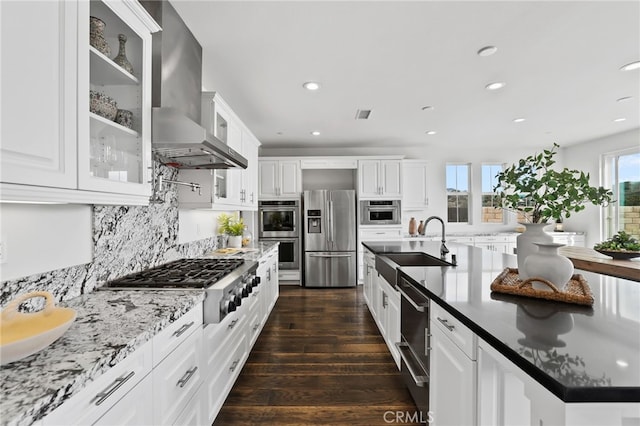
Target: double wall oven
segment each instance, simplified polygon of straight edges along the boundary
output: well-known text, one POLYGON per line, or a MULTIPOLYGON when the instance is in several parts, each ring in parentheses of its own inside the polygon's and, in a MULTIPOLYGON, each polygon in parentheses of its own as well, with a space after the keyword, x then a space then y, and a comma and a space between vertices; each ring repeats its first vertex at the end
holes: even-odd
POLYGON ((279 269, 284 270, 300 270, 300 264, 301 249, 300 244, 300 200, 263 200, 259 202, 259 240, 264 241, 279 242, 279 269))

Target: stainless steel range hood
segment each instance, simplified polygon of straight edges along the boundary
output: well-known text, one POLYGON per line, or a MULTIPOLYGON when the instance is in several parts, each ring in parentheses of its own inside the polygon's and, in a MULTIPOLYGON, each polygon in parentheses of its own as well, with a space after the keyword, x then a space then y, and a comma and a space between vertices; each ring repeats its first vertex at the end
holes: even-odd
POLYGON ((152 148, 157 160, 171 166, 190 169, 199 168, 206 169, 247 168, 248 160, 205 130, 199 123, 201 119, 202 59, 202 48, 171 4, 167 1, 144 0, 140 2, 161 27, 162 31, 154 33, 152 41, 152 148))
POLYGON ((152 124, 153 150, 160 161, 168 165, 183 168, 201 168, 205 169, 218 168, 241 168, 246 169, 248 164, 247 159, 242 156, 223 142, 208 132, 204 128, 187 117, 179 110, 172 108, 153 108, 152 124))

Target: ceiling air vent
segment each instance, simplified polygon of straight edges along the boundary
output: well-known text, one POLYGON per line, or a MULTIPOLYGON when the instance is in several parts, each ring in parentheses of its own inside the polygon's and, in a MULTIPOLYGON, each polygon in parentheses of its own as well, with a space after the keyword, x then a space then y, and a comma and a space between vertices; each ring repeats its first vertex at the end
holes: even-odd
POLYGON ((364 120, 368 119, 371 113, 371 110, 359 109, 358 109, 356 113, 356 115, 355 119, 358 120, 364 120))

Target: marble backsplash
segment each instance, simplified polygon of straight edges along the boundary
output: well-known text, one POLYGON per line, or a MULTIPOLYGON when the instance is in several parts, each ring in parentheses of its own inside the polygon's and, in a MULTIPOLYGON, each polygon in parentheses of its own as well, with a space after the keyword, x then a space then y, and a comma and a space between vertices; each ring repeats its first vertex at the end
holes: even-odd
MULTIPOLYGON (((4 306, 18 295, 30 291, 43 290, 51 292, 59 302, 94 291, 106 281, 183 257, 195 257, 216 248, 216 238, 211 238, 178 245, 178 211, 177 192, 175 186, 169 186, 162 195, 165 199, 165 203, 154 203, 147 206, 93 206, 93 233, 94 253, 93 262, 25 277, 0 283, 0 306, 4 306)), ((162 166, 155 168, 167 179, 176 179, 178 170, 162 166)))

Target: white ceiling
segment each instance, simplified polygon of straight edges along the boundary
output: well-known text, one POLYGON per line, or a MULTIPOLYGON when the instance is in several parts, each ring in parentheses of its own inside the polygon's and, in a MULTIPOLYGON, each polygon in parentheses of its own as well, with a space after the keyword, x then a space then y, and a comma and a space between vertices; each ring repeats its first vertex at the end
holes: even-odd
POLYGON ((453 150, 480 144, 490 149, 512 146, 541 147, 557 142, 563 146, 640 127, 640 70, 622 72, 619 67, 640 59, 640 2, 636 1, 303 1, 252 1, 174 0, 170 1, 203 47, 203 90, 218 91, 267 148, 308 147, 371 147, 449 145, 453 150), (303 90, 302 83, 311 80, 320 82, 323 88, 315 93, 303 90), (487 45, 497 46, 497 54, 482 58, 475 53, 487 45), (486 83, 504 80, 506 87, 493 93, 484 89, 486 83), (369 120, 354 120, 357 109, 373 109, 369 120), (634 98, 620 103, 616 100, 629 95, 634 98), (526 117, 526 122, 514 123, 516 117, 526 117), (433 137, 424 133, 430 129, 438 132, 433 137), (432 105, 434 110, 422 111, 425 105, 432 105), (313 129, 321 132, 321 136, 311 136, 313 129))

